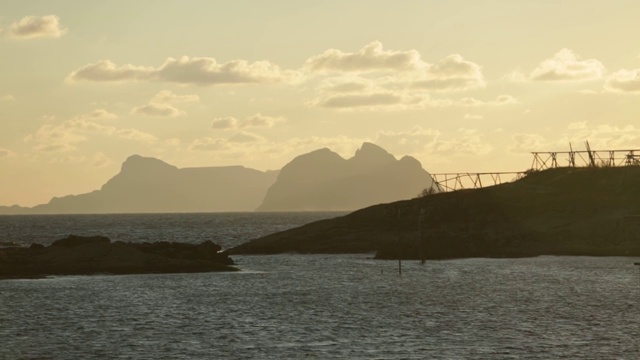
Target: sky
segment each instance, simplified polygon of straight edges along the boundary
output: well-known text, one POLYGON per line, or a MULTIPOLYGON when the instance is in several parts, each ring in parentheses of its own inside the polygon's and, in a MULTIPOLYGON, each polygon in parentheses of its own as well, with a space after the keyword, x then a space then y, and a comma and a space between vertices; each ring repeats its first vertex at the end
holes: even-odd
POLYGON ((132 154, 155 157, 178 167, 242 165, 260 170, 278 169, 300 154, 327 147, 349 159, 364 141, 378 144, 397 157, 413 155, 430 173, 498 171, 523 171, 532 166, 531 151, 563 151, 582 148, 586 139, 593 149, 640 149, 640 21, 640 2, 633 0, 556 0, 348 1, 210 1, 206 0, 158 1, 39 1, 4 1, 0 5, 0 205, 31 206, 47 202, 53 197, 94 191, 118 172, 123 161, 132 154))

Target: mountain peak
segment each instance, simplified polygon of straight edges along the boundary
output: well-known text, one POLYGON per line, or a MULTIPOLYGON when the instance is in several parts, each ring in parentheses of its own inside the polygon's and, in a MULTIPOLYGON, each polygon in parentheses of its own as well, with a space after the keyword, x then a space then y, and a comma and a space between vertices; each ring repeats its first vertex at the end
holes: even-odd
POLYGON ((159 171, 166 170, 170 169, 177 170, 177 167, 170 165, 163 161, 152 157, 145 157, 135 154, 128 157, 122 165, 121 172, 141 171, 145 172, 152 171, 159 171))
POLYGON ((396 160, 394 156, 381 147, 372 143, 364 142, 361 147, 361 148, 357 150, 354 156, 351 160, 358 162, 362 162, 374 164, 379 163, 384 163, 394 161, 396 160))

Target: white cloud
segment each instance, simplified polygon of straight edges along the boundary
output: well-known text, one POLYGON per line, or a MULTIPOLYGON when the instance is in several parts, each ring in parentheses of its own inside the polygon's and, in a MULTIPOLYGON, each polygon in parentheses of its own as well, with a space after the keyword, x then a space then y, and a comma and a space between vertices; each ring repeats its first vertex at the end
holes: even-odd
POLYGON ((595 59, 588 59, 584 60, 572 50, 565 48, 558 52, 552 57, 541 62, 529 75, 525 75, 517 71, 510 75, 511 80, 518 81, 581 81, 601 79, 605 71, 604 65, 599 61, 595 59))
POLYGON ((0 96, 0 101, 14 101, 16 100, 14 96, 10 94, 8 94, 0 96))
POLYGON ((619 93, 640 94, 640 69, 628 70, 622 69, 610 75, 607 79, 605 83, 605 89, 606 91, 619 93))
POLYGON ((86 65, 74 71, 67 77, 67 81, 72 82, 86 81, 95 82, 115 82, 145 80, 154 80, 181 84, 204 85, 257 83, 293 83, 299 81, 302 76, 297 71, 289 70, 283 70, 278 66, 268 61, 261 61, 249 62, 245 60, 234 60, 224 63, 218 63, 215 58, 197 57, 192 58, 184 56, 179 59, 169 58, 158 68, 143 66, 137 66, 130 64, 118 66, 109 60, 102 60, 96 63, 86 65))
POLYGON ((17 39, 28 39, 45 37, 58 38, 64 35, 68 31, 61 26, 59 17, 55 15, 47 15, 45 16, 27 16, 18 21, 11 24, 8 30, 9 37, 10 36, 17 39))
POLYGON ((223 117, 221 118, 216 118, 212 121, 211 128, 214 129, 229 129, 236 128, 238 124, 238 120, 236 118, 232 117, 223 117))
POLYGON ((330 49, 319 55, 314 56, 308 59, 304 64, 304 68, 310 71, 314 71, 325 72, 329 71, 342 72, 361 72, 385 70, 400 71, 414 70, 424 66, 419 53, 415 50, 399 51, 384 50, 382 43, 378 41, 374 41, 367 45, 357 52, 346 53, 336 49, 330 49))
POLYGON ((460 54, 453 54, 446 57, 436 64, 428 67, 422 77, 422 79, 414 80, 411 85, 413 88, 436 91, 464 91, 477 88, 484 87, 485 83, 481 68, 478 64, 465 60, 460 54))
POLYGON ((179 109, 173 106, 172 103, 189 102, 194 102, 199 101, 199 96, 187 94, 188 95, 177 95, 170 91, 164 90, 155 95, 149 102, 148 104, 141 106, 135 107, 130 111, 134 115, 161 117, 177 117, 186 115, 186 112, 179 109))
POLYGON ((211 128, 214 129, 235 129, 258 128, 268 128, 272 127, 276 124, 286 121, 285 117, 266 116, 260 113, 255 114, 247 117, 244 120, 240 121, 233 117, 228 117, 216 118, 212 121, 211 128))
POLYGON ((130 112, 134 115, 148 116, 161 117, 176 117, 186 115, 186 112, 180 110, 169 104, 155 103, 150 103, 142 106, 134 107, 130 112))
POLYGON ((73 71, 67 78, 67 81, 71 82, 82 81, 105 82, 114 82, 140 80, 144 80, 151 79, 156 69, 149 67, 136 66, 129 64, 118 66, 109 60, 102 60, 96 63, 86 65, 77 70, 73 71))

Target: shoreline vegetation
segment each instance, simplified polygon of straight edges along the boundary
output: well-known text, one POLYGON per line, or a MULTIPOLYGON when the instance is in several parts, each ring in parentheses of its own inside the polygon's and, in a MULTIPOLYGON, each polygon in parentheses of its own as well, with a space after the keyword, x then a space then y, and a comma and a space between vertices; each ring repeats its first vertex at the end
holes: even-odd
POLYGON ((226 252, 221 252, 221 247, 209 241, 198 244, 167 242, 124 243, 120 241, 112 242, 105 236, 82 236, 70 235, 65 238, 57 240, 47 247, 35 243, 28 247, 11 246, 0 248, 0 279, 25 278, 40 278, 53 275, 136 274, 185 273, 202 272, 238 271, 226 252))

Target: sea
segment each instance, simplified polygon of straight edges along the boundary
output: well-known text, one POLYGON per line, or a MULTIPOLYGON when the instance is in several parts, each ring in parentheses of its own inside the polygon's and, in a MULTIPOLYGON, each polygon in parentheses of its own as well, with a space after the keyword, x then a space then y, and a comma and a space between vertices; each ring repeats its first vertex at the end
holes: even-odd
MULTIPOLYGON (((373 254, 321 255, 284 254, 263 256, 232 256, 241 272, 196 274, 61 276, 38 279, 0 281, 0 359, 640 359, 640 266, 633 266, 640 258, 546 256, 515 259, 494 259, 478 258, 420 262, 373 260, 373 254)), ((210 240, 228 248, 260 236, 344 213, 308 213, 247 213, 0 216, 0 241, 29 245, 34 242, 48 244, 69 234, 86 235, 105 234, 115 241, 171 241, 193 243, 210 240)))

